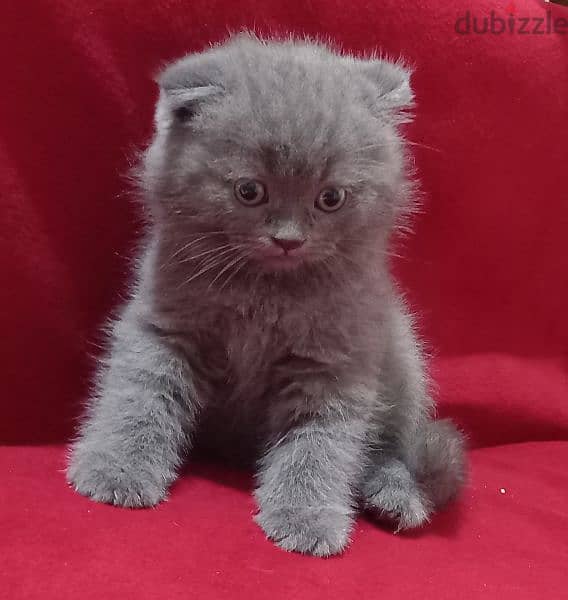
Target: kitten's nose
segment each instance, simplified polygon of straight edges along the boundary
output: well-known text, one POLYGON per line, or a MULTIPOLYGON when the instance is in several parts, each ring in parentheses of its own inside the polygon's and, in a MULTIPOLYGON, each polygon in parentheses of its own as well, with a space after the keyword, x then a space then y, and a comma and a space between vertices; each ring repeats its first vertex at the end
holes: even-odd
POLYGON ((272 242, 282 248, 285 252, 289 252, 296 249, 300 248, 306 241, 302 239, 292 239, 284 238, 272 237, 272 242))

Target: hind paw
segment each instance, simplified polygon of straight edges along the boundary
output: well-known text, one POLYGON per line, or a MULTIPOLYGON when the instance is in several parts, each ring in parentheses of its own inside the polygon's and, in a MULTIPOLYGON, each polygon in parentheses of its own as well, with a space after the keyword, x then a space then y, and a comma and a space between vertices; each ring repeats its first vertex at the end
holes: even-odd
POLYGON ((401 461, 394 459, 382 465, 374 467, 373 471, 363 486, 362 492, 364 507, 377 517, 394 523, 397 527, 396 531, 420 527, 429 521, 431 510, 429 503, 423 495, 419 487, 406 467, 401 461))

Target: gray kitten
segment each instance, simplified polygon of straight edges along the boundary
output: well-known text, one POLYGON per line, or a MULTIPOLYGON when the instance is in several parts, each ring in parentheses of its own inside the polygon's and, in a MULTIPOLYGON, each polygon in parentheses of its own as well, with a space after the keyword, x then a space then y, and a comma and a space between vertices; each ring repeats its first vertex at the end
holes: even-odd
POLYGON ((405 144, 397 130, 413 100, 405 67, 379 59, 362 60, 336 54, 324 45, 299 41, 265 42, 246 34, 231 38, 227 43, 177 61, 160 74, 155 137, 145 156, 140 176, 153 224, 140 262, 132 296, 113 325, 108 356, 100 370, 97 389, 70 456, 68 479, 77 491, 96 500, 129 507, 153 506, 164 498, 193 442, 228 455, 253 455, 258 459, 256 523, 282 548, 322 556, 340 553, 348 542, 358 504, 401 529, 420 526, 461 487, 464 471, 462 438, 449 421, 433 421, 421 348, 414 335, 411 321, 385 264, 389 238, 412 206, 405 144))

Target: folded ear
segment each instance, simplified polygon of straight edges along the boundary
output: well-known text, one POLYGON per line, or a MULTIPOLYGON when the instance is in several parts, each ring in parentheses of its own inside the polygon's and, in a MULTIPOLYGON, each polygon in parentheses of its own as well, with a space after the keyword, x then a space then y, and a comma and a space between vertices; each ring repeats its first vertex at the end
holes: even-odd
POLYGON ((223 93, 224 89, 221 83, 221 75, 218 67, 209 55, 205 53, 187 56, 173 63, 160 73, 156 79, 160 89, 160 95, 157 106, 155 118, 157 129, 189 124, 198 112, 202 104, 223 93))
POLYGON ((396 63, 381 59, 375 59, 366 61, 361 64, 362 71, 367 80, 375 86, 376 94, 373 101, 378 111, 384 108, 391 109, 395 111, 402 111, 412 107, 414 98, 410 83, 412 71, 400 62, 396 63))

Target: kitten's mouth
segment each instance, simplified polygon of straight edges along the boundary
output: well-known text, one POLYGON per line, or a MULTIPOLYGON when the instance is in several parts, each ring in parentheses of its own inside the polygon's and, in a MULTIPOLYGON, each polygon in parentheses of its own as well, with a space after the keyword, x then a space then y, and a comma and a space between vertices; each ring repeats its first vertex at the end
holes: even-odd
POLYGON ((264 255, 261 259, 262 266, 266 269, 271 270, 292 270, 298 267, 303 261, 303 256, 295 253, 280 253, 282 254, 270 255, 264 255))
POLYGON ((309 252, 303 240, 301 243, 292 243, 289 241, 277 240, 272 237, 272 242, 268 241, 258 248, 257 259, 262 269, 268 271, 289 271, 297 268, 304 263, 309 252))

